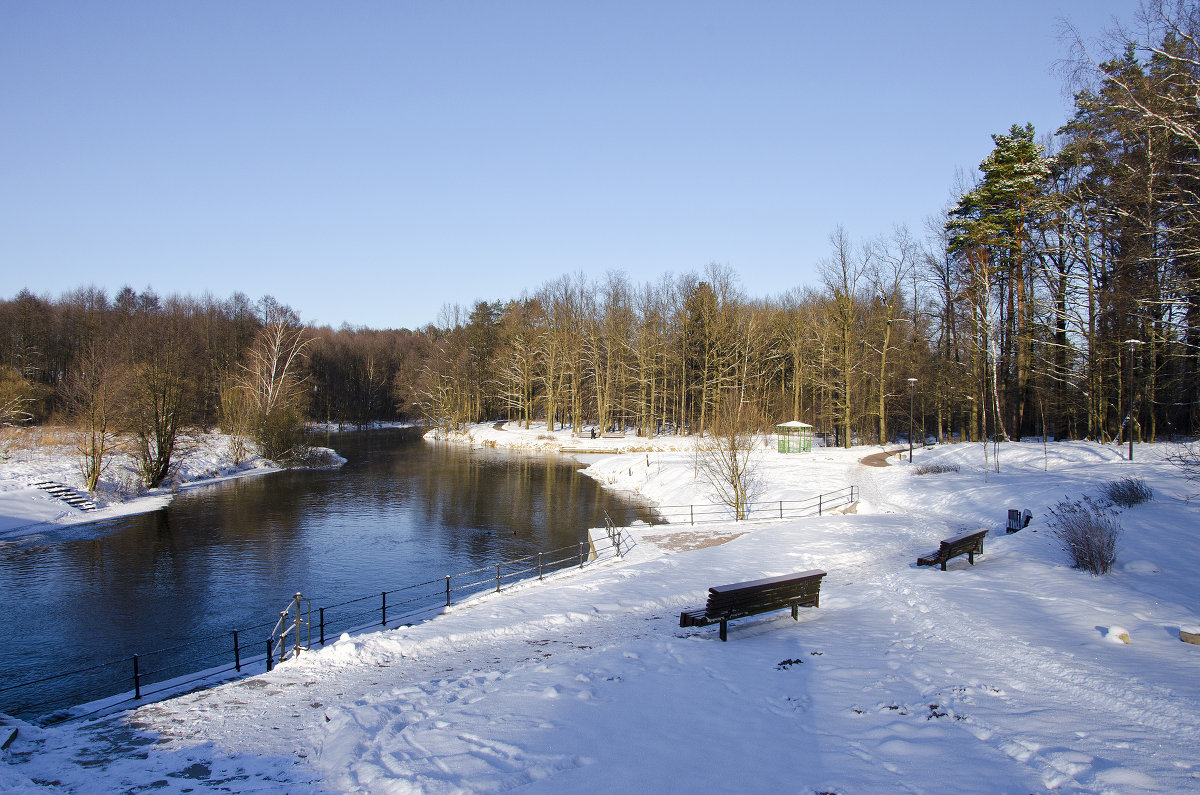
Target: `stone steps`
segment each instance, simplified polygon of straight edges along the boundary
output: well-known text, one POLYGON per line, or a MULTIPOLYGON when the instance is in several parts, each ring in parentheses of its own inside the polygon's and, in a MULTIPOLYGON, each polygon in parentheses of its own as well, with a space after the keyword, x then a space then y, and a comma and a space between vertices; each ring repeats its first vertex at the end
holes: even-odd
POLYGON ((52 481, 41 481, 30 484, 31 486, 42 490, 57 498, 71 506, 83 511, 94 511, 99 508, 91 499, 72 488, 52 481))

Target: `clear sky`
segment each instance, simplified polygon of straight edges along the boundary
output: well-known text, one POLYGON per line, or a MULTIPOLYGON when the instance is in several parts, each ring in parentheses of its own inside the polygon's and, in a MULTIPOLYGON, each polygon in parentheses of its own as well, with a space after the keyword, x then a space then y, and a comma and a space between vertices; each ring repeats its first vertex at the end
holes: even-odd
POLYGON ((161 293, 273 295, 316 324, 414 328, 434 320, 443 304, 512 298, 564 273, 622 270, 640 282, 721 262, 737 271, 748 294, 765 297, 815 280, 815 265, 829 254, 828 235, 840 223, 855 240, 886 233, 897 223, 921 233, 925 219, 946 207, 958 169, 973 171, 991 148, 990 135, 1027 121, 1046 133, 1068 120, 1071 102, 1054 62, 1069 54, 1058 21, 1067 18, 1089 37, 1134 14, 1136 0, 1048 0, 888 2, 570 2, 435 2, 0 2, 0 297, 11 298, 23 287, 51 296, 81 286, 152 288, 161 293))

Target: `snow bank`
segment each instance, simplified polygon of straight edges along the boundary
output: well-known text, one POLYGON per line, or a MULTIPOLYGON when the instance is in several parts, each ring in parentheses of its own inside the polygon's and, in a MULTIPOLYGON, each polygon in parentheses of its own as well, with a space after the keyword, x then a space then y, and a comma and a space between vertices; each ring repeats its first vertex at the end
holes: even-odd
POLYGON ((432 429, 424 435, 429 441, 442 441, 473 446, 581 454, 613 454, 625 452, 692 450, 695 444, 695 437, 662 435, 649 438, 630 435, 605 437, 598 433, 593 439, 590 426, 577 436, 570 427, 549 431, 544 422, 526 429, 519 422, 498 422, 470 425, 460 431, 444 432, 440 429, 432 429))
MULTIPOLYGON (((18 449, 7 449, 0 465, 0 540, 44 530, 46 525, 76 525, 156 510, 168 504, 178 491, 236 478, 279 471, 278 465, 254 453, 235 463, 230 437, 222 434, 196 434, 182 438, 175 456, 172 477, 158 489, 146 490, 141 487, 134 457, 130 453, 118 451, 112 454, 94 494, 87 494, 79 458, 68 431, 43 432, 35 428, 31 433, 31 445, 18 449), (90 498, 99 510, 82 510, 32 485, 47 480, 69 487, 90 498)), ((346 461, 328 448, 318 448, 333 465, 341 466, 346 461)))
MULTIPOLYGON (((763 453, 770 495, 802 494, 855 482, 864 496, 853 513, 797 520, 718 525, 670 532, 726 538, 680 551, 645 540, 664 528, 633 528, 640 541, 626 558, 472 600, 425 624, 342 639, 261 675, 84 725, 47 729, 27 726, 1 759, 0 788, 86 792, 101 790, 351 792, 602 791, 679 792, 1088 791, 1188 791, 1200 788, 1200 648, 1179 641, 1180 627, 1195 627, 1200 601, 1193 572, 1200 552, 1200 513, 1160 447, 1141 446, 1132 465, 1111 447, 1060 443, 1002 445, 1000 471, 984 471, 980 445, 918 450, 914 462, 878 469, 855 462, 865 451, 822 451, 809 457, 763 453), (1097 494, 1106 482, 1129 476, 1145 479, 1155 498, 1119 513, 1124 532, 1114 573, 1101 578, 1073 569, 1045 520, 1057 500, 1097 494), (807 569, 826 569, 820 608, 804 610, 796 623, 786 611, 732 622, 728 643, 719 642, 715 628, 679 629, 678 612, 702 605, 708 586, 807 569), (991 530, 975 566, 956 558, 945 572, 915 566, 916 557, 964 527, 991 530), (1008 507, 1032 510, 1030 526, 1011 536, 1003 531, 1008 507), (918 476, 922 463, 944 463, 951 471, 918 476)), ((704 496, 686 452, 607 455, 591 463, 592 475, 611 485, 681 504, 704 496)))

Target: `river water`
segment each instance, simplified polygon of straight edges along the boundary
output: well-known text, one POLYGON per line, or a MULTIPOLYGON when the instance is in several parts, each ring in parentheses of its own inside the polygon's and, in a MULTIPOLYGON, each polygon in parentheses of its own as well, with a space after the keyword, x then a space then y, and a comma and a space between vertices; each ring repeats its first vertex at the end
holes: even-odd
MULTIPOLYGON (((602 526, 606 510, 618 524, 649 516, 646 509, 600 488, 568 457, 475 450, 424 441, 412 431, 388 430, 334 434, 323 442, 349 460, 340 469, 279 472, 183 491, 165 510, 0 543, 0 712, 34 715, 82 701, 130 687, 124 659, 144 654, 143 664, 182 674, 202 668, 198 647, 212 650, 221 665, 233 652, 217 643, 188 646, 198 639, 231 637, 231 631, 272 622, 294 592, 303 592, 316 607, 379 593, 516 558, 578 544, 588 527, 602 526), (67 680, 6 690, 11 685, 112 661, 117 664, 95 674, 75 697, 67 680)), ((269 627, 245 633, 239 643, 261 656, 269 627)))

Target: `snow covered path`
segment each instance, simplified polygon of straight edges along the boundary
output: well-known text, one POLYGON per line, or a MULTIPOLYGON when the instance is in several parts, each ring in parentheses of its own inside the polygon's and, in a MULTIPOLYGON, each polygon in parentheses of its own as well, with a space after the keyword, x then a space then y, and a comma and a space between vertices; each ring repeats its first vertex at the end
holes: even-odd
MULTIPOLYGON (((626 560, 570 573, 465 604, 424 625, 344 639, 265 674, 80 727, 46 730, 25 726, 0 773, 0 788, 36 789, 46 781, 77 792, 108 790, 315 792, 483 792, 518 788, 532 792, 1026 792, 1056 789, 1093 792, 1182 791, 1200 789, 1200 648, 1179 642, 1178 629, 1200 611, 1192 563, 1200 552, 1196 506, 1183 502, 1179 484, 1160 462, 1148 461, 1135 471, 1155 487, 1155 500, 1121 514, 1126 531, 1118 571, 1100 579, 1069 568, 1043 522, 1008 537, 1002 531, 1004 507, 1028 504, 1039 518, 1066 487, 1081 493, 1129 472, 1116 459, 1063 449, 1055 478, 1047 477, 1039 449, 984 479, 978 472, 916 478, 902 465, 866 472, 852 460, 772 464, 781 490, 855 480, 864 491, 858 514, 737 526, 744 534, 723 545, 664 555, 643 539, 626 560), (727 644, 710 628, 680 630, 677 613, 702 604, 708 586, 810 568, 827 570, 820 606, 793 622, 787 611, 733 622, 727 644), (915 566, 915 558, 958 529, 986 521, 995 528, 974 568, 957 558, 945 572, 915 566), (1114 625, 1129 630, 1129 645, 1105 638, 1114 625)), ((677 477, 671 466, 632 468, 635 457, 610 463, 648 493, 677 477)), ((953 449, 929 454, 946 461, 972 452, 953 449)))

